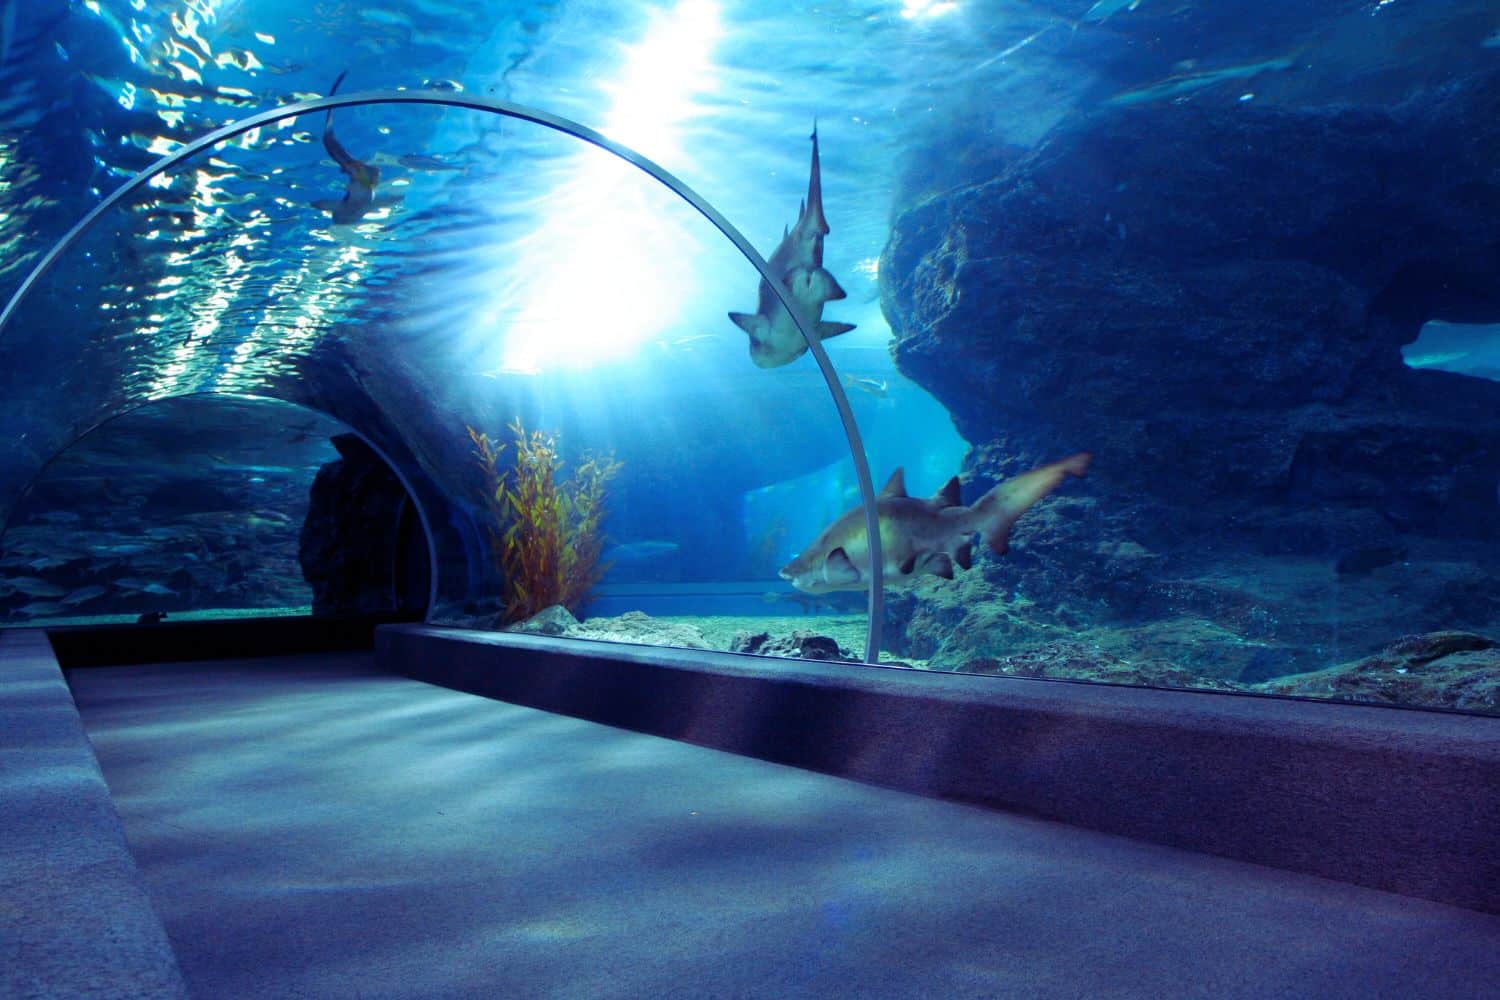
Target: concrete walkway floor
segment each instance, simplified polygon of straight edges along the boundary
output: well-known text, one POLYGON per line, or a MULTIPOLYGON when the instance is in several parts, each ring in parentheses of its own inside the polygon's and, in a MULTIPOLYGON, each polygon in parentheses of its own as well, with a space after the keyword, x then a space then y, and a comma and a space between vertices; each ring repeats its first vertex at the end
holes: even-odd
MULTIPOLYGON (((377 673, 367 656, 322 656, 259 661, 77 670, 68 678, 151 894, 193 994, 205 997, 1495 997, 1500 977, 1500 917, 872 787, 499 703, 377 673)), ((892 741, 930 741, 940 733, 891 733, 892 741)))

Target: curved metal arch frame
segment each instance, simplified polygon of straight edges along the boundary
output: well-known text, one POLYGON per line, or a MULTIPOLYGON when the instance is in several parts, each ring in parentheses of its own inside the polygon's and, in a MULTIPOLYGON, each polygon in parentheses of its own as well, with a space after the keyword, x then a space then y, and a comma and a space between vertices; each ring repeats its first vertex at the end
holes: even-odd
POLYGON ((405 473, 386 451, 369 438, 363 431, 341 419, 310 406, 268 395, 205 391, 197 391, 157 397, 129 406, 91 424, 45 461, 17 495, 16 500, 0 529, 0 544, 10 528, 10 522, 19 506, 52 467, 77 444, 96 432, 122 418, 167 401, 196 398, 275 403, 297 407, 335 421, 359 438, 385 463, 401 484, 416 511, 427 543, 429 558, 429 582, 428 611, 437 605, 438 555, 428 512, 405 473))
POLYGON ((864 508, 871 569, 865 663, 878 664, 883 614, 884 567, 876 495, 861 435, 837 373, 811 323, 757 250, 723 215, 685 183, 652 160, 580 123, 539 109, 495 99, 433 91, 372 91, 301 101, 254 114, 221 127, 162 157, 117 188, 53 245, 22 282, 0 314, 0 336, 19 305, 34 286, 104 213, 165 170, 205 149, 265 125, 311 113, 339 108, 389 104, 431 105, 483 111, 536 124, 578 138, 631 164, 677 194, 731 241, 760 274, 788 312, 804 338, 833 399, 848 441, 864 508))

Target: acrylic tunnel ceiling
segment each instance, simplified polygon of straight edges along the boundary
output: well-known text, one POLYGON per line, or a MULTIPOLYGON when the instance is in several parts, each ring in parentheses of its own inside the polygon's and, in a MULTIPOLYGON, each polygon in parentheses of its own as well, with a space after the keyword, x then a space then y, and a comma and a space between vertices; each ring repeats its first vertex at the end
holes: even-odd
MULTIPOLYGON (((705 221, 647 177, 585 144, 529 124, 450 107, 382 106, 339 110, 333 125, 350 154, 380 171, 379 203, 354 224, 339 225, 318 203, 341 197, 346 179, 327 153, 321 114, 269 125, 176 167, 103 217, 48 275, 1 334, 0 514, 49 459, 99 422, 151 400, 202 393, 267 396, 306 405, 344 422, 438 478, 467 462, 465 425, 498 427, 515 414, 633 454, 663 484, 681 484, 683 463, 726 490, 749 490, 814 472, 843 453, 842 432, 810 358, 768 372, 750 364, 745 337, 725 313, 755 308, 757 275, 705 221)), ((0 0, 0 298, 7 298, 42 252, 125 178, 215 127, 257 111, 325 94, 342 73, 344 92, 407 88, 458 91, 540 107, 590 125, 673 170, 768 253, 806 191, 811 125, 818 123, 829 234, 826 259, 848 292, 824 317, 856 328, 828 345, 841 372, 878 384, 893 374, 877 273, 893 210, 987 157, 999 161, 1031 145, 1061 118, 1097 105, 1173 99, 1155 81, 1261 104, 1326 98, 1351 74, 1373 89, 1409 86, 1411 39, 1452 48, 1456 60, 1488 58, 1474 38, 1451 39, 1452 23, 1473 30, 1487 5, 1449 7, 1440 26, 1411 7, 1359 4, 1255 18, 1240 10, 1186 26, 1129 8, 1098 16, 1086 0, 986 3, 874 0, 808 8, 716 0, 484 4, 423 0, 382 4, 299 0, 0 0), (1320 58, 1286 73, 1276 57, 1313 44, 1320 58), (1227 95, 1208 88, 1236 79, 1255 82, 1227 95)))
MULTIPOLYGON (((850 292, 835 318, 858 328, 830 347, 843 371, 879 377, 889 366, 876 274, 895 195, 933 179, 911 177, 912 156, 955 132, 990 134, 995 155, 1030 143, 1069 111, 1128 93, 1150 78, 1159 55, 1137 51, 1136 22, 1067 0, 997 4, 872 0, 806 10, 718 0, 485 4, 424 0, 383 4, 278 0, 5 0, 0 5, 0 247, 0 296, 8 296, 35 258, 102 196, 143 166, 215 126, 265 108, 326 93, 341 72, 345 90, 447 88, 538 106, 589 124, 674 170, 768 252, 804 190, 809 126, 821 120, 830 263, 850 292)), ((756 276, 666 194, 597 152, 530 126, 449 109, 385 108, 343 111, 335 123, 346 146, 381 171, 381 194, 392 201, 354 226, 337 227, 311 204, 341 194, 342 178, 320 145, 323 122, 304 118, 264 129, 179 168, 96 227, 4 333, 7 471, 31 468, 96 420, 138 401, 200 391, 261 393, 321 404, 311 371, 322 365, 359 377, 441 381, 441 394, 480 395, 504 378, 597 368, 644 356, 681 369, 673 392, 714 378, 741 381, 767 402, 817 386, 810 361, 769 380, 743 362, 745 342, 724 312, 751 307, 756 276)), ((1333 19, 1290 14, 1259 29, 1236 22, 1232 45, 1319 43, 1315 70, 1258 77, 1256 99, 1298 101, 1359 60, 1364 78, 1402 76, 1394 45, 1351 48, 1333 19)), ((1157 39, 1206 63, 1241 60, 1245 52, 1220 51, 1199 19, 1189 37, 1157 39)), ((1382 13, 1401 40, 1445 41, 1403 12, 1382 13)))

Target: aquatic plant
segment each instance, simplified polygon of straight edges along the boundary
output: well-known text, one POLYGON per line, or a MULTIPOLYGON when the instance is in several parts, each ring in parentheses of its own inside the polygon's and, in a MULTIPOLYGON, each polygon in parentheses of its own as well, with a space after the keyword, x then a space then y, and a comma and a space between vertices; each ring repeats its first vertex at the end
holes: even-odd
POLYGON ((608 485, 622 466, 611 454, 586 456, 566 480, 555 434, 526 430, 518 419, 508 426, 513 436, 514 460, 512 468, 502 471, 499 461, 507 446, 494 444, 484 432, 468 427, 478 465, 485 477, 485 499, 492 556, 504 578, 504 618, 507 623, 523 620, 548 607, 560 604, 575 612, 608 567, 599 561, 605 540, 602 530, 608 485))

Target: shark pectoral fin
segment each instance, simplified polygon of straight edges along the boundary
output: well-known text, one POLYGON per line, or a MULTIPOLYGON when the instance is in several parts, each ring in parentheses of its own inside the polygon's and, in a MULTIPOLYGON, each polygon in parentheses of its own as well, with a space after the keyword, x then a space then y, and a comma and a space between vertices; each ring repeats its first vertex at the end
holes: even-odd
POLYGON ((855 329, 855 324, 821 321, 817 325, 820 340, 827 340, 855 329))
POLYGON ((849 557, 843 547, 837 547, 828 553, 825 559, 824 572, 825 581, 829 584, 838 585, 858 582, 861 578, 860 572, 849 557))
POLYGON ((761 337, 766 330, 767 322, 764 317, 758 314, 748 314, 737 312, 728 312, 728 318, 754 339, 761 337))
POLYGON ((847 294, 830 272, 821 267, 809 268, 795 268, 786 275, 785 280, 789 288, 794 288, 805 302, 820 304, 847 298, 847 294))
POLYGON ((954 560, 960 568, 967 570, 971 568, 973 563, 972 558, 973 549, 972 542, 966 541, 958 547, 954 554, 954 560))
POLYGON ((819 272, 826 283, 825 289, 826 300, 839 300, 847 298, 847 294, 838 283, 831 273, 825 270, 820 268, 819 272))
POLYGON ((951 580, 954 576, 953 564, 949 556, 945 553, 937 553, 924 560, 923 567, 924 571, 942 578, 951 580))

